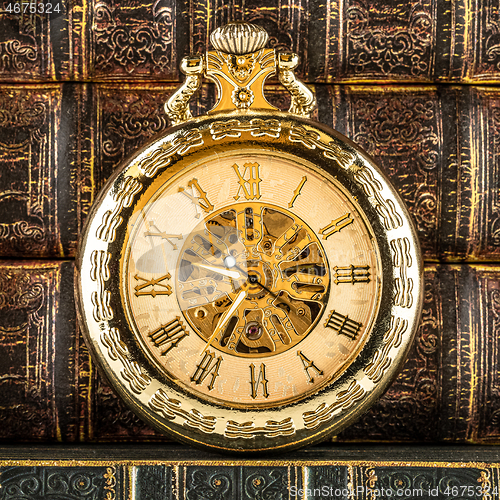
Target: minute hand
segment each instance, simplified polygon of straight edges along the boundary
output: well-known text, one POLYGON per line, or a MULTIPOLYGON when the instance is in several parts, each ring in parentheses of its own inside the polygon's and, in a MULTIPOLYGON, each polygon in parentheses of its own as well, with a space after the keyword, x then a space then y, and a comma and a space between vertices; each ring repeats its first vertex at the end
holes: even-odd
POLYGON ((234 313, 245 299, 247 295, 247 290, 242 290, 237 296, 234 301, 230 308, 222 315, 220 319, 201 354, 205 353, 216 337, 225 327, 228 322, 234 313))

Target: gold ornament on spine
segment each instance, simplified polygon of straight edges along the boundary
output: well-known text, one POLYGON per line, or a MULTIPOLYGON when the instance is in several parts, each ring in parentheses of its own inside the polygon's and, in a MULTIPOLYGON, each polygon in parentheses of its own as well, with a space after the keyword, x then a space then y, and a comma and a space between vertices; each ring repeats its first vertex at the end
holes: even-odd
POLYGON ((189 102, 193 94, 199 88, 203 75, 217 83, 218 101, 209 114, 221 111, 257 109, 277 110, 264 97, 264 83, 268 77, 277 73, 280 81, 291 94, 291 105, 288 111, 297 116, 309 118, 316 105, 315 95, 306 85, 296 78, 294 72, 299 60, 297 54, 289 52, 278 53, 273 49, 265 49, 269 37, 266 31, 257 25, 241 22, 235 22, 216 29, 209 38, 215 50, 206 52, 205 56, 189 56, 182 59, 181 70, 186 76, 185 81, 166 103, 165 110, 174 125, 184 123, 192 118, 189 108, 189 102))

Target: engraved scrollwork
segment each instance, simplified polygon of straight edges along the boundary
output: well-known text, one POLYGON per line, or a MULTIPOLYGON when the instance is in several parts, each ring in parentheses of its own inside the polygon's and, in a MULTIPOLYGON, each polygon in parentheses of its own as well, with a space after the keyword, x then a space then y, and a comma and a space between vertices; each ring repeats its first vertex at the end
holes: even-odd
POLYGON ((196 409, 186 410, 182 408, 182 403, 175 399, 169 397, 163 389, 159 389, 152 397, 148 404, 151 409, 159 413, 169 420, 172 420, 178 417, 184 420, 184 425, 197 429, 205 433, 213 433, 215 430, 216 418, 212 416, 205 416, 196 409))
POLYGON ((270 420, 266 422, 263 427, 257 427, 254 422, 245 422, 241 424, 233 420, 229 420, 226 425, 225 436, 229 438, 239 438, 252 439, 260 435, 267 437, 287 436, 295 434, 295 427, 292 418, 289 417, 279 422, 270 420))
POLYGON ((375 489, 377 485, 378 477, 376 474, 375 469, 370 468, 365 471, 365 475, 366 477, 365 481, 366 493, 366 498, 369 500, 376 500, 377 496, 375 492, 375 489))
POLYGON ((133 361, 128 348, 122 340, 118 328, 109 328, 101 331, 101 341, 107 349, 109 357, 113 360, 119 360, 123 366, 121 373, 122 377, 128 382, 131 390, 138 394, 144 391, 151 381, 149 376, 136 361, 133 361))
POLYGON ((480 472, 480 476, 477 480, 481 487, 483 493, 482 496, 482 500, 491 500, 493 496, 489 493, 492 491, 491 485, 492 487, 491 480, 491 472, 488 470, 483 470, 480 472))
POLYGON ((96 237, 108 243, 114 242, 116 235, 116 231, 123 221, 123 218, 119 215, 123 208, 130 207, 136 194, 141 191, 142 185, 138 180, 132 177, 125 177, 120 183, 114 191, 113 198, 116 204, 113 210, 106 211, 103 217, 102 223, 97 230, 96 237))
POLYGON ((491 303, 491 309, 493 313, 493 314, 496 318, 498 321, 500 318, 500 291, 499 289, 496 289, 492 290, 490 295, 491 303))
POLYGON ((309 149, 313 149, 317 148, 323 151, 323 155, 327 158, 336 160, 341 167, 347 170, 352 166, 355 159, 355 155, 343 149, 332 140, 328 144, 322 141, 319 134, 315 131, 309 130, 302 126, 293 126, 290 131, 289 140, 292 142, 296 142, 301 143, 309 149))
POLYGON ((64 498, 65 500, 85 498, 92 499, 101 498, 102 467, 97 467, 90 469, 78 467, 61 467, 54 465, 50 467, 29 467, 21 468, 15 473, 2 478, 2 498, 8 499, 19 498, 27 499, 54 498, 64 498))
POLYGON ((421 3, 411 4, 411 10, 407 13, 408 17, 405 28, 394 29, 394 25, 389 22, 386 27, 374 25, 370 20, 375 12, 363 1, 352 2, 347 11, 348 28, 347 35, 347 58, 350 69, 353 73, 372 72, 384 74, 393 74, 397 72, 406 72, 413 76, 420 76, 427 75, 431 67, 431 56, 430 52, 433 22, 430 14, 421 3))
POLYGON ((40 58, 35 45, 28 44, 16 39, 17 40, 9 40, 4 42, 0 42, 0 73, 20 73, 27 70, 30 65, 40 58))
MULTIPOLYGON (((40 282, 34 282, 31 276, 27 272, 19 273, 4 271, 0 273, 0 333, 6 335, 19 335, 26 329, 31 321, 38 322, 36 313, 42 306, 44 302, 44 285, 40 282)), ((8 378, 0 377, 0 383, 8 379, 8 378)))
POLYGON ((390 241, 391 250, 393 251, 393 264, 399 273, 399 277, 395 278, 395 286, 396 290, 395 301, 394 300, 395 305, 407 308, 411 308, 413 301, 413 297, 412 293, 413 287, 413 279, 407 277, 407 268, 412 267, 412 259, 410 253, 411 246, 408 238, 400 238, 390 241))
MULTIPOLYGON (((289 471, 285 468, 276 468, 270 471, 268 470, 257 469, 257 472, 250 474, 245 478, 244 487, 245 498, 268 500, 281 499, 289 497, 289 471)), ((254 469, 253 467, 248 469, 254 469)))
MULTIPOLYGON (((173 27, 172 7, 161 0, 153 3, 152 7, 153 21, 146 24, 134 22, 134 16, 129 11, 134 9, 125 9, 119 3, 113 6, 104 1, 98 2, 95 7, 93 31, 96 54, 95 67, 98 74, 116 73, 116 67, 120 68, 128 74, 140 71, 145 67, 151 72, 160 74, 169 69, 169 65, 172 61, 173 27)), ((149 12, 134 14, 141 16, 150 16, 149 12)))
POLYGON ((376 99, 371 95, 366 98, 357 98, 353 103, 353 110, 356 126, 356 130, 353 135, 353 140, 373 156, 392 156, 397 155, 400 159, 403 154, 411 155, 411 161, 425 172, 436 170, 439 164, 440 154, 440 141, 437 122, 439 113, 438 105, 434 99, 430 99, 428 95, 424 96, 415 95, 403 97, 393 93, 376 99))
POLYGON ((335 402, 330 405, 323 403, 318 406, 316 410, 303 413, 304 426, 308 429, 312 429, 316 428, 323 423, 327 422, 339 414, 364 398, 367 394, 365 389, 354 379, 345 391, 339 392, 335 402))
POLYGON ((0 241, 10 239, 15 240, 28 238, 36 242, 43 242, 45 234, 43 225, 36 225, 27 221, 17 221, 8 224, 0 223, 0 241))
POLYGON ((233 118, 232 120, 222 121, 216 121, 211 125, 210 130, 213 140, 220 140, 226 137, 240 138, 243 132, 250 132, 253 137, 258 137, 267 136, 277 138, 280 136, 281 129, 281 125, 280 121, 273 119, 264 120, 262 119, 253 119, 248 123, 243 123, 239 120, 233 118))
MULTIPOLYGON (((185 498, 191 500, 223 500, 233 498, 232 494, 234 490, 235 477, 233 472, 229 472, 227 468, 222 469, 218 467, 199 466, 191 468, 187 476, 185 490, 186 495, 185 498)), ((235 468, 230 468, 234 471, 235 468)))
MULTIPOLYGON (((40 141, 40 129, 46 121, 49 114, 48 103, 40 100, 40 96, 35 96, 25 91, 17 91, 14 95, 6 93, 0 94, 0 127, 13 127, 25 129, 30 132, 30 138, 37 137, 40 141)), ((23 135, 22 139, 15 140, 13 147, 19 148, 19 145, 27 138, 23 135)))
POLYGON ((194 128, 177 137, 171 142, 164 143, 145 158, 138 163, 139 170, 147 177, 153 177, 160 168, 164 168, 169 165, 172 160, 172 158, 175 154, 182 155, 194 147, 200 146, 205 144, 199 129, 194 128))
POLYGON ((484 22, 481 22, 482 32, 477 34, 483 41, 480 54, 483 64, 475 70, 478 72, 475 74, 486 73, 492 74, 500 69, 500 42, 499 37, 500 19, 498 13, 498 4, 493 2, 489 2, 477 13, 481 16, 485 17, 484 22), (485 58, 489 64, 483 63, 485 58))
POLYGON ((401 343, 404 334, 408 327, 408 320, 392 316, 389 330, 385 332, 382 342, 382 347, 376 350, 372 359, 365 369, 365 373, 374 383, 378 383, 382 378, 385 372, 391 364, 392 360, 388 353, 392 350, 391 349, 399 347, 401 343))
POLYGON ((400 214, 396 210, 395 206, 392 200, 388 199, 384 199, 381 195, 382 185, 378 180, 374 178, 373 173, 366 166, 356 171, 354 178, 361 184, 366 195, 374 199, 375 203, 375 207, 382 219, 384 226, 387 230, 396 229, 403 225, 403 220, 400 214))
POLYGON ((165 102, 165 93, 147 93, 138 89, 128 89, 124 92, 117 93, 116 90, 112 90, 102 87, 97 94, 100 112, 102 152, 101 162, 105 168, 114 169, 119 162, 140 143, 167 128, 168 119, 162 112, 165 102))
MULTIPOLYGON (((499 163, 500 151, 499 131, 500 129, 500 110, 496 99, 490 97, 489 99, 485 100, 483 106, 488 109, 488 119, 486 123, 492 138, 488 140, 491 142, 491 170, 490 179, 491 186, 495 186, 499 184, 500 174, 499 163)), ((490 214, 488 218, 488 236, 487 238, 489 245, 496 247, 500 246, 500 194, 498 189, 491 189, 491 207, 489 210, 490 214)))
POLYGON ((25 89, 15 90, 11 87, 0 93, 0 127, 10 133, 4 133, 0 140, 0 151, 2 178, 2 191, 0 195, 0 244, 3 255, 44 254, 49 250, 53 237, 55 219, 52 214, 55 207, 55 202, 46 184, 51 182, 54 173, 50 171, 50 159, 46 145, 50 138, 53 114, 53 109, 49 107, 49 101, 55 98, 54 107, 58 99, 52 90, 36 94, 25 89))
POLYGON ((424 296, 421 320, 417 337, 415 341, 419 351, 424 355, 429 356, 435 353, 438 348, 440 335, 439 334, 441 324, 438 316, 435 292, 436 294, 436 289, 435 284, 430 279, 425 281, 424 286, 424 296))
POLYGON ((113 312, 110 306, 110 301, 111 297, 109 291, 105 290, 105 282, 109 280, 110 276, 109 268, 108 266, 111 255, 109 252, 101 251, 93 251, 90 256, 91 262, 91 267, 90 276, 93 281, 97 282, 98 291, 91 294, 91 300, 94 307, 93 310, 93 316, 95 321, 99 322, 113 320, 113 312))
POLYGON ((116 486, 117 482, 115 474, 117 469, 113 466, 106 468, 106 472, 103 476, 105 480, 104 490, 106 490, 105 500, 115 500, 116 496, 116 486))
POLYGON ((437 216, 438 201, 436 198, 436 193, 428 191, 428 186, 422 186, 422 189, 417 189, 415 196, 415 204, 412 211, 417 223, 417 228, 421 231, 425 231, 427 234, 436 228, 437 224, 438 214, 437 216))

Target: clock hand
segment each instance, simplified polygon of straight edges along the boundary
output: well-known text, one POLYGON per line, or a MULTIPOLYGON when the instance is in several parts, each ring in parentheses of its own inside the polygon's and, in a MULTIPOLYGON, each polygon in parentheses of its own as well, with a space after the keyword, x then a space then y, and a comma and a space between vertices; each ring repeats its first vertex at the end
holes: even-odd
POLYGON ((200 263, 195 262, 191 263, 199 267, 209 270, 236 280, 242 279, 244 277, 237 271, 232 271, 221 267, 208 265, 201 263, 200 263))
MULTIPOLYGON (((287 301, 283 299, 281 295, 274 292, 266 286, 261 283, 257 278, 257 276, 249 275, 249 282, 253 284, 258 284, 262 288, 272 295, 275 299, 280 299, 280 303, 287 305, 291 310, 287 312, 291 312, 296 322, 300 324, 307 329, 311 325, 303 319, 298 313, 296 307, 287 301)), ((237 265, 236 268, 240 269, 237 265)))
POLYGON ((241 290, 233 302, 230 308, 223 313, 216 326, 205 347, 201 353, 202 355, 208 349, 218 334, 223 330, 234 313, 245 299, 247 295, 247 290, 241 290))

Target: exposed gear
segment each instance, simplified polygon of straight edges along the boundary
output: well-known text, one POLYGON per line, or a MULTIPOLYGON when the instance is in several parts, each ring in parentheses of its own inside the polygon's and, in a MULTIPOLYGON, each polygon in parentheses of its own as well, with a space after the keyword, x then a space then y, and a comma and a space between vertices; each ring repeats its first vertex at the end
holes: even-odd
POLYGON ((245 203, 234 209, 218 212, 203 222, 203 226, 210 236, 202 238, 194 237, 184 246, 180 262, 190 261, 179 275, 182 286, 190 288, 189 302, 181 301, 181 307, 192 326, 205 341, 209 339, 214 326, 226 311, 231 308, 242 290, 247 293, 243 302, 237 307, 214 343, 220 349, 237 355, 248 356, 277 353, 288 349, 304 338, 313 327, 322 312, 329 284, 326 261, 320 242, 314 232, 304 223, 286 210, 257 203, 245 203), (217 298, 211 302, 201 293, 204 275, 217 283, 211 296, 217 298), (231 255, 235 260, 234 266, 226 267, 226 258, 231 255), (200 292, 197 297, 194 290, 197 286, 200 292), (212 241, 208 247, 206 241, 212 241), (220 269, 218 276, 215 269, 220 269))

